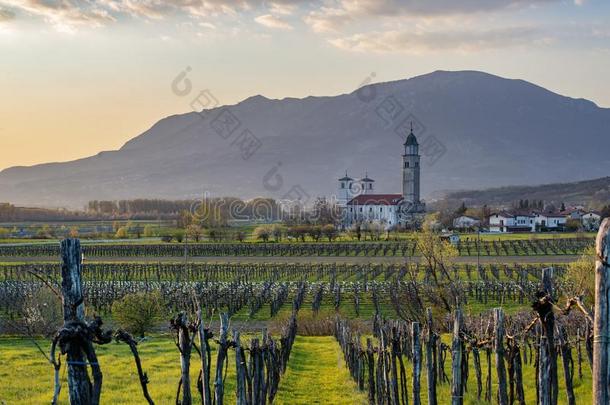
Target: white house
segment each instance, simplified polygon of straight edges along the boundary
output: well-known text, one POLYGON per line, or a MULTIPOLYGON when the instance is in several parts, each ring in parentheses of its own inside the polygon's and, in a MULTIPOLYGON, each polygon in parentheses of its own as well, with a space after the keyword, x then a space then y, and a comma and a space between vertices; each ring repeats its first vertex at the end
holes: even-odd
POLYGON ((464 229, 473 228, 479 226, 481 222, 479 219, 469 216, 463 215, 458 217, 453 220, 453 227, 457 229, 464 229))
POLYGON ((582 224, 585 230, 592 231, 598 230, 601 222, 601 216, 598 212, 591 211, 582 215, 581 218, 582 224))
POLYGON ((499 213, 494 213, 489 216, 489 224, 490 232, 533 232, 536 230, 534 216, 530 214, 518 213, 515 214, 506 212, 497 212, 499 213))
POLYGON ((568 217, 560 213, 535 213, 535 222, 538 230, 562 230, 565 226, 567 222, 568 217))

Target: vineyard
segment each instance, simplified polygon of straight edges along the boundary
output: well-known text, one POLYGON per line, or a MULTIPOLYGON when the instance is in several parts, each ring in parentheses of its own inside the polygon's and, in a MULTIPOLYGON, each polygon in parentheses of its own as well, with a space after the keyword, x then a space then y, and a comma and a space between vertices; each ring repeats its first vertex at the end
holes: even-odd
MULTIPOLYGON (((200 243, 178 244, 83 244, 83 251, 86 257, 102 258, 107 257, 157 257, 208 256, 374 256, 414 256, 420 254, 415 241, 408 240, 399 242, 359 242, 313 243, 309 242, 277 243, 200 243)), ((556 239, 543 239, 482 241, 472 240, 459 242, 455 246, 460 256, 529 256, 552 255, 573 255, 582 253, 587 247, 593 246, 594 242, 593 238, 558 238, 556 239)), ((0 257, 57 257, 59 253, 59 244, 23 244, 19 245, 0 245, 0 257)))
MULTIPOLYGON (((558 404, 589 403, 594 377, 595 324, 591 304, 572 296, 574 288, 566 264, 544 262, 544 256, 580 254, 594 242, 589 239, 566 239, 463 242, 456 247, 460 255, 540 256, 539 263, 511 262, 492 264, 456 263, 434 255, 414 242, 197 244, 83 244, 70 238, 60 245, 0 245, 0 257, 24 257, 23 262, 0 263, 0 328, 3 333, 19 334, 36 343, 44 355, 38 361, 47 362, 47 375, 35 377, 54 382, 47 392, 30 393, 45 402, 96 404, 107 398, 126 403, 226 404, 307 403, 435 404, 440 403, 558 404), (148 350, 149 343, 123 330, 115 319, 116 304, 133 295, 159 293, 167 318, 156 325, 151 342, 160 352, 148 350), (188 261, 193 256, 249 256, 275 257, 304 256, 405 256, 403 263, 329 263, 277 261, 253 263, 217 263, 188 261), (46 340, 31 334, 27 326, 42 313, 36 301, 50 291, 63 297, 63 325, 46 340), (348 397, 334 397, 335 392, 313 390, 305 381, 313 382, 326 360, 326 371, 341 379, 332 389, 347 393, 348 397), (123 389, 101 377, 105 367, 113 377, 124 374, 130 382, 130 398, 116 399, 123 389), (106 361, 111 352, 122 353, 115 368, 106 361), (339 359, 320 359, 333 352, 339 359), (62 266, 52 261, 53 257, 62 257, 62 266), (408 260, 418 254, 427 260, 408 260), (163 364, 156 363, 155 358, 163 355, 163 364), (87 401, 74 401, 78 394, 87 401)), ((0 382, 0 400, 10 404, 20 398, 15 388, 0 382)))

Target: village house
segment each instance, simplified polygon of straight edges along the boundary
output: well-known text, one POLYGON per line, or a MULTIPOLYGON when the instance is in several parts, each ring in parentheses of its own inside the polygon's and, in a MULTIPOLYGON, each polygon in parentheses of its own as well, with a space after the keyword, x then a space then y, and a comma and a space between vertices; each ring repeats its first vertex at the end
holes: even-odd
POLYGON ((453 220, 453 228, 462 230, 466 229, 470 229, 481 226, 481 221, 478 219, 470 216, 464 215, 458 217, 453 220))
POLYGON ((570 220, 575 220, 580 222, 585 230, 594 231, 598 229, 601 222, 601 215, 593 211, 586 211, 580 208, 572 210, 560 212, 539 212, 535 211, 527 212, 512 212, 502 211, 493 213, 488 217, 489 221, 489 231, 501 233, 512 232, 529 232, 552 231, 563 231, 570 220))

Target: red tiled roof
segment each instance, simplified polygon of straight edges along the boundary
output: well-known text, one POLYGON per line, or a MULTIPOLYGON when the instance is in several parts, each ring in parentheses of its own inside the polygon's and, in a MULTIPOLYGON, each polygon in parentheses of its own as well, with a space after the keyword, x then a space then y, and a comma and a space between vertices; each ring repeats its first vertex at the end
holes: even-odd
POLYGON ((347 203, 349 205, 398 205, 402 198, 402 194, 363 194, 354 198, 347 203))

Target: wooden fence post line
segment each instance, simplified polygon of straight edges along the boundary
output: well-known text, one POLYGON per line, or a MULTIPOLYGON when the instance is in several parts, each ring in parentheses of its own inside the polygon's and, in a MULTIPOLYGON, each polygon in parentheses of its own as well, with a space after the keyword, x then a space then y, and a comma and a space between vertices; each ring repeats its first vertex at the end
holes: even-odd
POLYGON ((610 381, 609 360, 610 341, 609 337, 610 319, 610 265, 607 260, 610 254, 610 218, 606 218, 603 222, 599 230, 596 241, 595 293, 595 302, 593 334, 593 403, 598 404, 608 404, 610 401, 609 385, 610 381))
POLYGON ((421 371, 422 357, 422 350, 420 336, 420 325, 418 322, 414 322, 411 324, 412 328, 412 346, 413 368, 412 384, 413 396, 413 405, 421 405, 420 388, 421 371))
POLYGON ((463 347, 460 334, 462 329, 462 324, 463 322, 461 309, 456 309, 454 317, 454 325, 452 345, 452 386, 451 390, 452 396, 452 405, 463 405, 463 393, 462 370, 463 347))
POLYGON ((436 388, 436 336, 433 330, 432 313, 431 309, 427 308, 427 342, 426 349, 427 379, 428 405, 437 405, 436 388))
MULTIPOLYGON (((76 239, 66 239, 61 242, 61 248, 62 268, 61 266, 64 325, 66 329, 73 325, 84 322, 84 308, 81 277, 82 271, 80 240, 76 239)), ((91 384, 87 369, 87 358, 80 344, 70 344, 67 353, 68 381, 70 403, 76 405, 91 405, 91 384)))
POLYGON ((504 355, 504 314, 502 308, 496 308, 493 310, 494 318, 494 346, 496 367, 498 382, 498 388, 497 397, 499 405, 508 405, 507 385, 504 355))

